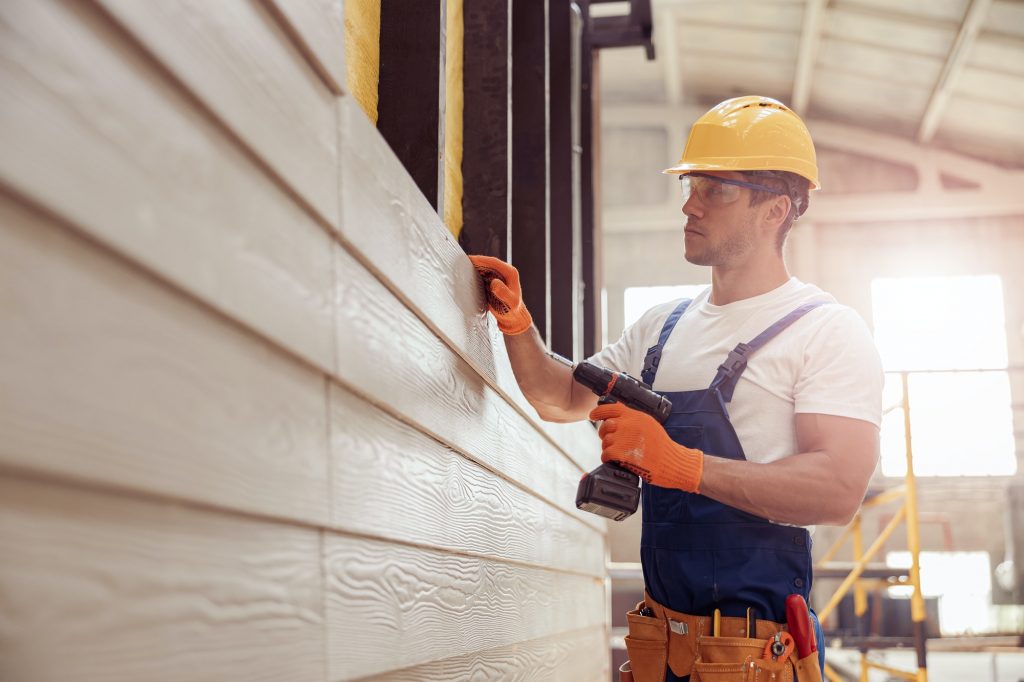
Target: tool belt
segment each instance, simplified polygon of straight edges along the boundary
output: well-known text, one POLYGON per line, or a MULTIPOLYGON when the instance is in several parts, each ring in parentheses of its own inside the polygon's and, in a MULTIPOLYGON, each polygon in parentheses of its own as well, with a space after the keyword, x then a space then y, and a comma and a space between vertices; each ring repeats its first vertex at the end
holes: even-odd
POLYGON ((799 660, 796 650, 778 660, 764 654, 776 635, 788 629, 781 623, 756 619, 753 633, 748 633, 746 619, 741 617, 720 617, 719 636, 713 636, 713 620, 711 616, 697 616, 674 611, 657 604, 645 592, 645 600, 627 614, 629 634, 624 638, 629 657, 625 672, 630 669, 634 682, 664 682, 667 666, 677 676, 691 675, 691 682, 751 682, 758 680, 781 682, 823 682, 816 651, 799 660))

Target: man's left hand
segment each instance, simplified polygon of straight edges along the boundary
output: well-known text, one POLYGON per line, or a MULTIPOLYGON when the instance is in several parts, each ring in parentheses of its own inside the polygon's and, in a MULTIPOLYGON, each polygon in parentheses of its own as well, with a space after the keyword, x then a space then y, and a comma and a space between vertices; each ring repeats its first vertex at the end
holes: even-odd
POLYGON ((664 428, 651 416, 618 403, 612 403, 598 406, 588 416, 593 421, 603 421, 598 433, 602 440, 602 462, 616 462, 624 468, 639 476, 645 481, 661 487, 680 489, 689 492, 698 492, 703 470, 703 452, 680 445, 671 440, 664 428))

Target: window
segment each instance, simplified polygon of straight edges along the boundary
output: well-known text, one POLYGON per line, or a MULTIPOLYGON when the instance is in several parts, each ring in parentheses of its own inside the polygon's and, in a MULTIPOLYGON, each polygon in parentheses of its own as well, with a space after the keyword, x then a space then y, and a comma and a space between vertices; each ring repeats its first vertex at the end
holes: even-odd
MULTIPOLYGON (((989 556, 987 552, 920 552, 922 591, 924 598, 938 598, 939 629, 943 636, 951 636, 992 632, 996 628, 991 607, 991 588, 989 556)), ((910 551, 888 552, 885 560, 888 566, 896 568, 908 568, 912 565, 910 551)), ((912 586, 889 587, 889 595, 895 598, 910 598, 913 590, 912 586)))
POLYGON ((624 290, 624 327, 627 327, 636 321, 644 312, 657 305, 682 298, 693 298, 710 285, 700 284, 697 285, 630 287, 624 290))
POLYGON ((1001 278, 994 275, 976 276, 896 278, 875 279, 872 283, 875 337, 887 373, 884 400, 888 410, 882 424, 882 473, 887 476, 904 476, 906 472, 904 428, 900 371, 908 371, 911 426, 915 473, 922 476, 974 476, 1013 475, 1016 470, 1003 298, 1001 278))

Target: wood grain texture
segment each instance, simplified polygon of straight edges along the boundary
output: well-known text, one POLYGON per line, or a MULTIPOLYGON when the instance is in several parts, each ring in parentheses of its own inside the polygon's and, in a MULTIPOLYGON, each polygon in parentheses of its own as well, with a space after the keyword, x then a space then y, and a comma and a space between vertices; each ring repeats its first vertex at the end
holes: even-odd
POLYGON ((323 524, 327 521, 327 453, 325 384, 322 375, 121 261, 118 257, 0 194, 0 434, 0 463, 270 515, 323 524))
POLYGON ((339 219, 337 181, 337 124, 335 99, 283 28, 258 0, 176 0, 140 3, 135 0, 93 0, 103 7, 139 41, 140 45, 171 72, 229 128, 329 224, 336 224, 339 219))
POLYGON ((605 573, 605 544, 603 534, 471 461, 442 444, 392 418, 348 391, 332 386, 331 407, 332 526, 339 529, 462 552, 499 557, 602 577, 605 573))
POLYGON ((336 276, 337 368, 341 379, 409 423, 557 505, 594 528, 602 529, 606 526, 601 518, 574 509, 576 484, 582 471, 432 332, 343 248, 336 246, 336 276))
POLYGON ((0 658, 0 680, 44 682, 72 679, 81 682, 280 680, 319 682, 324 679, 324 621, 317 531, 207 513, 169 504, 121 498, 0 476, 0 658))
POLYGON ((339 234, 364 263, 371 263, 376 275, 423 320, 526 417, 535 429, 551 436, 582 469, 590 470, 599 462, 599 443, 592 429, 583 424, 555 425, 542 422, 519 390, 508 363, 503 342, 485 311, 482 289, 472 265, 383 140, 350 98, 341 98, 342 227, 339 234))
POLYGON ((306 58, 334 95, 342 95, 347 89, 346 81, 347 75, 345 57, 345 28, 344 21, 345 9, 343 0, 266 0, 287 26, 306 58))
MULTIPOLYGON (((81 2, 12 0, 0 4, 0 146, 0 180, 102 241, 235 318, 245 322, 316 365, 330 371, 332 339, 328 298, 331 283, 329 235, 277 184, 171 81, 112 27, 109 20, 81 2)), ((134 3, 141 9, 166 3, 134 3)), ((211 12, 222 3, 203 4, 211 12)))
POLYGON ((487 324, 483 306, 483 293, 472 265, 384 140, 351 98, 340 98, 342 219, 339 235, 359 253, 364 262, 371 263, 388 285, 435 327, 489 376, 494 373, 488 339, 484 331, 487 324))
MULTIPOLYGON (((555 423, 542 421, 536 415, 533 420, 534 425, 545 433, 547 437, 574 461, 581 470, 590 471, 600 464, 601 442, 596 434, 596 430, 590 422, 576 423, 555 423)), ((501 333, 492 325, 489 329, 491 337, 491 348, 497 384, 512 403, 528 414, 537 415, 519 388, 515 378, 501 333)))
POLYGON ((441 660, 368 678, 366 682, 433 682, 437 680, 472 682, 605 682, 610 678, 609 656, 607 656, 608 640, 604 627, 571 632, 441 660))
POLYGON ((420 550, 369 540, 325 533, 325 547, 329 678, 332 682, 362 677, 556 634, 565 631, 603 625, 605 616, 604 581, 597 579, 450 554, 420 550))

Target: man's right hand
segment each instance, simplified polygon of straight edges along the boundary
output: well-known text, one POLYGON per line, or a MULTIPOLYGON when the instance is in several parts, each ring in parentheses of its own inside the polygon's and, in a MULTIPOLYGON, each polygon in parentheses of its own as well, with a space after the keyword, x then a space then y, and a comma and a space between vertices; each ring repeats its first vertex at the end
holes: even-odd
POLYGON ((511 265, 497 258, 485 256, 468 256, 484 282, 489 309, 496 319, 500 331, 507 335, 517 335, 528 331, 532 325, 532 317, 523 303, 518 270, 511 265))

